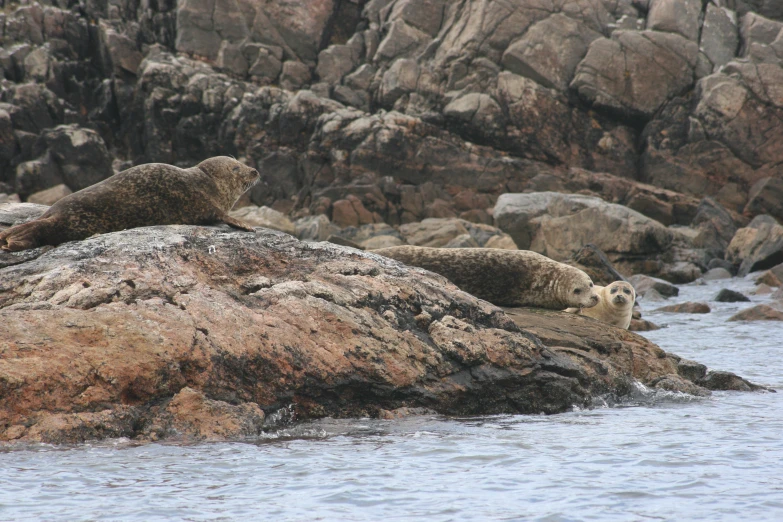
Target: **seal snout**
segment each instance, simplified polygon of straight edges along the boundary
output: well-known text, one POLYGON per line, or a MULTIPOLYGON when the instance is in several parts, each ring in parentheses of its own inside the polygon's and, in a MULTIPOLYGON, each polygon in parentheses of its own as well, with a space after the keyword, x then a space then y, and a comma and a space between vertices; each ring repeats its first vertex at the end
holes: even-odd
POLYGON ((628 302, 625 296, 621 295, 617 294, 619 295, 614 296, 613 301, 616 304, 625 304, 628 302))

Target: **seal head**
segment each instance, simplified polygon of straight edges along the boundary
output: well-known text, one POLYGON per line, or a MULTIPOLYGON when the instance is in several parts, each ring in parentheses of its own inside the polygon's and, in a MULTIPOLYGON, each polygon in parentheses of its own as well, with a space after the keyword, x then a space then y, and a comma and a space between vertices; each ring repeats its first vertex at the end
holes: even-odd
POLYGON ((599 303, 594 307, 585 309, 571 308, 564 311, 568 312, 581 314, 621 328, 627 329, 630 325, 635 301, 635 291, 633 287, 630 283, 623 281, 616 281, 605 287, 597 286, 595 288, 600 298, 599 303))
POLYGON ((218 156, 203 161, 195 167, 207 174, 216 184, 221 207, 230 210, 242 194, 258 183, 260 176, 258 171, 230 157, 218 156))

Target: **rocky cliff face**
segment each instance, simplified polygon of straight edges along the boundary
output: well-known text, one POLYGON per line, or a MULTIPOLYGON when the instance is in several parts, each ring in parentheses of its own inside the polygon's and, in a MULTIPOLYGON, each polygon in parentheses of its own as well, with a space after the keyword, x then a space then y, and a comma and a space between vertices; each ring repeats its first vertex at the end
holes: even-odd
MULTIPOLYGON (((333 215, 335 202, 354 194, 370 220, 394 225, 436 216, 490 222, 487 212, 500 193, 524 191, 547 177, 567 180, 574 168, 654 185, 684 198, 710 196, 733 213, 783 215, 774 191, 781 178, 783 17, 778 3, 746 0, 515 0, 507 3, 472 0, 324 0, 319 2, 215 0, 85 2, 73 0, 8 3, 0 18, 3 46, 0 56, 0 184, 23 197, 62 182, 74 190, 112 173, 111 159, 117 168, 152 160, 189 166, 211 155, 231 153, 270 173, 274 190, 252 194, 253 203, 274 205, 278 211, 333 215)), ((659 212, 670 200, 658 196, 634 201, 640 212, 659 212)), ((694 216, 668 212, 665 217, 686 226, 694 216)), ((594 187, 586 189, 614 203, 613 195, 594 187)))
MULTIPOLYGON (((623 397, 639 382, 655 388, 705 395, 709 389, 756 389, 744 380, 668 354, 640 336, 571 314, 520 309, 502 310, 461 291, 441 277, 373 254, 325 243, 303 243, 288 235, 259 228, 255 233, 233 231, 227 227, 168 226, 142 228, 96 236, 86 240, 0 256, 0 440, 68 442, 105 437, 219 439, 257 435, 263 427, 284 420, 331 416, 389 416, 421 408, 448 414, 555 413, 590 404, 599 397, 623 397)), ((27 204, 2 206, 0 221, 23 219, 44 208, 27 204)))

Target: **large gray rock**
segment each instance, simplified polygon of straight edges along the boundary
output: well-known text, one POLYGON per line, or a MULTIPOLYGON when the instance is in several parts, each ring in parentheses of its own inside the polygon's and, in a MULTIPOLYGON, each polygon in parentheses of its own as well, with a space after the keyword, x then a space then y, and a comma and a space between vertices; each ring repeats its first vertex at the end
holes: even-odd
POLYGON ((491 96, 483 93, 470 93, 454 100, 444 107, 443 113, 446 117, 471 127, 474 132, 483 133, 490 133, 504 128, 505 120, 502 108, 491 96))
POLYGON ((105 60, 114 73, 118 73, 122 71, 135 75, 142 60, 143 56, 132 39, 126 35, 118 32, 108 23, 102 21, 99 25, 99 32, 101 43, 101 50, 105 51, 105 60))
POLYGON ((783 161, 783 91, 783 71, 777 66, 766 64, 755 65, 750 63, 730 62, 721 73, 711 75, 700 80, 696 91, 698 102, 693 114, 698 120, 704 132, 713 140, 721 142, 741 160, 754 168, 783 161))
POLYGON ((320 52, 318 58, 318 64, 315 70, 316 76, 322 81, 332 84, 336 84, 355 67, 359 59, 359 54, 354 47, 347 45, 333 45, 320 52))
POLYGON ((783 179, 775 177, 764 177, 754 184, 749 193, 749 199, 743 213, 750 215, 768 214, 776 218, 780 221, 783 221, 783 179))
POLYGON ((389 20, 394 20, 398 19, 432 37, 436 35, 441 26, 446 0, 397 0, 394 5, 389 16, 389 20))
POLYGON ((290 90, 297 90, 310 83, 312 75, 310 68, 304 63, 297 61, 288 60, 282 63, 282 71, 280 79, 281 87, 290 90))
POLYGON ((271 46, 260 45, 256 46, 245 46, 247 58, 248 70, 247 72, 250 76, 260 80, 264 83, 274 82, 281 73, 283 65, 282 63, 283 55, 282 48, 271 46))
POLYGON ((54 159, 51 154, 47 153, 37 159, 20 163, 15 170, 14 191, 25 198, 32 194, 63 183, 63 176, 58 164, 54 159))
POLYGON ((650 31, 615 31, 610 39, 603 38, 593 41, 584 60, 578 66, 571 88, 575 89, 581 97, 596 107, 618 112, 651 117, 663 103, 674 96, 683 92, 693 85, 695 68, 698 55, 698 45, 680 35, 650 31))
POLYGON ((647 29, 676 33, 694 42, 698 40, 700 27, 699 20, 702 9, 702 0, 650 0, 647 18, 647 29))
POLYGON ((229 215, 253 226, 257 226, 281 231, 292 235, 296 235, 296 227, 292 221, 286 216, 280 212, 265 206, 257 207, 259 206, 251 205, 229 211, 229 215))
POLYGON ((711 197, 705 197, 701 202, 691 225, 698 231, 698 235, 694 238, 694 246, 708 250, 711 258, 723 258, 726 248, 736 233, 737 227, 732 217, 727 210, 711 197))
POLYGON ((745 15, 742 19, 740 27, 741 47, 741 54, 745 56, 756 54, 759 50, 754 50, 754 47, 761 47, 773 44, 783 29, 783 22, 772 20, 758 14, 752 12, 745 15))
POLYGON ((739 42, 739 36, 735 12, 722 7, 718 7, 710 2, 706 7, 700 42, 700 49, 710 61, 714 71, 732 60, 736 55, 739 42))
POLYGON ((607 255, 614 264, 623 256, 645 255, 654 256, 666 250, 673 241, 672 232, 656 221, 620 205, 608 203, 598 198, 586 196, 545 192, 525 194, 503 194, 498 199, 494 212, 496 226, 511 236, 519 248, 533 250, 557 260, 565 260, 581 249, 584 245, 593 244, 607 255))
POLYGON ((238 43, 248 38, 248 25, 253 22, 247 19, 247 12, 240 8, 238 0, 182 0, 178 3, 177 18, 177 30, 176 49, 181 52, 204 57, 213 60, 217 59, 222 41, 226 40, 231 43, 238 43))
POLYGON ((585 55, 591 42, 602 35, 583 24, 562 14, 556 14, 533 25, 522 38, 510 45, 503 55, 502 64, 508 70, 514 73, 531 79, 546 87, 566 91, 573 77, 577 66, 585 55))
POLYGON ((747 227, 738 230, 727 249, 726 259, 739 267, 736 275, 743 277, 749 273, 774 267, 783 262, 783 227, 772 216, 760 215, 753 219, 747 227))
POLYGON ((20 164, 16 170, 16 191, 24 197, 36 192, 64 183, 72 190, 81 190, 113 175, 112 158, 99 134, 91 129, 87 129, 74 125, 61 125, 43 132, 33 147, 33 155, 37 159, 20 164))
POLYGON ((674 297, 679 294, 679 289, 675 286, 663 280, 642 274, 636 274, 629 277, 628 280, 633 286, 638 296, 644 297, 653 292, 665 298, 674 297))
POLYGON ((414 91, 417 87, 421 71, 419 66, 415 60, 407 59, 397 59, 383 75, 379 92, 379 98, 384 106, 391 107, 395 101, 405 94, 414 91))
POLYGON ((239 45, 248 41, 280 47, 285 50, 287 58, 314 64, 336 7, 334 0, 320 0, 301 4, 293 2, 252 2, 245 0, 182 0, 178 3, 176 26, 176 47, 178 51, 215 60, 223 40, 239 45))
POLYGON ((429 41, 429 36, 425 33, 407 24, 402 20, 397 20, 390 24, 388 31, 384 39, 380 43, 374 58, 375 61, 390 60, 400 56, 408 54, 419 49, 429 41))

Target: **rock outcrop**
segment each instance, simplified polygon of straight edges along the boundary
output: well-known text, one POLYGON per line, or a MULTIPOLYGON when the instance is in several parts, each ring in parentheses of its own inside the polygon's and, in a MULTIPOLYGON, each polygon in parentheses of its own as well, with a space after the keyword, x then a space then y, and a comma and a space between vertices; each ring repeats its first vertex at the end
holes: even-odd
MULTIPOLYGON (((63 182, 73 191, 111 173, 106 158, 115 160, 114 170, 153 160, 187 166, 213 155, 232 154, 271 176, 269 192, 255 191, 251 201, 298 218, 323 214, 342 227, 373 223, 404 224, 432 217, 456 217, 489 225, 497 196, 542 185, 567 183, 573 171, 624 179, 627 198, 607 197, 596 183, 566 185, 563 191, 586 191, 637 211, 665 225, 691 225, 697 203, 706 195, 732 213, 783 215, 779 199, 782 157, 783 21, 773 1, 623 0, 610 2, 514 0, 508 2, 379 0, 356 2, 263 2, 200 0, 150 2, 140 9, 134 1, 68 3, 41 0, 6 7, 0 65, 0 192, 17 192, 23 198, 63 182), (65 131, 82 144, 62 148, 48 133, 65 131), (40 151, 53 147, 63 154, 43 155, 40 151)), ((615 179, 604 188, 624 186, 615 179)))
POLYGON ((766 215, 759 215, 748 226, 737 231, 727 249, 726 256, 727 260, 733 263, 738 272, 738 276, 744 276, 752 272, 768 269, 783 263, 783 227, 773 217, 766 215))
MULTIPOLYGON (((681 373, 679 359, 632 333, 569 314, 531 310, 504 311, 457 289, 442 277, 368 253, 324 243, 304 243, 288 235, 259 228, 253 234, 224 227, 171 226, 138 228, 45 248, 0 255, 0 440, 68 442, 107 437, 216 439, 252 436, 271 422, 329 416, 388 416, 400 408, 424 408, 450 414, 563 412, 607 394, 619 397, 631 391, 635 382, 704 395, 707 370, 695 377, 681 373)), ((23 204, 3 207, 3 224, 37 216, 45 207, 23 204)), ((753 386, 738 378, 733 382, 749 389, 753 386)))

